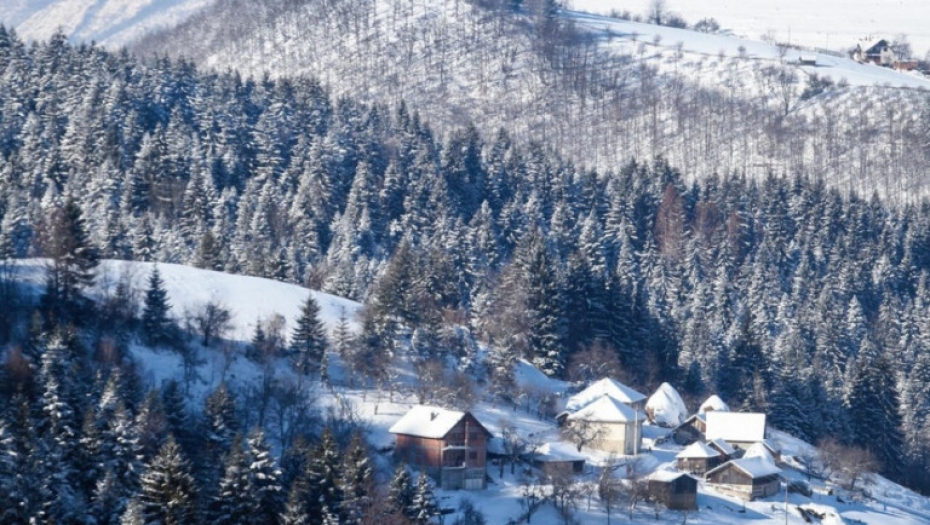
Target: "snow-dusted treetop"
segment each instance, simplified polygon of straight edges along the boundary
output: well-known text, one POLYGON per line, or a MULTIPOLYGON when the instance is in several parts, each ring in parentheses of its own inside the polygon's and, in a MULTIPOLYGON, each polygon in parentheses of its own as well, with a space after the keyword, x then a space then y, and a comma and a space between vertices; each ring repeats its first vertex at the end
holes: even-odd
POLYGON ((646 413, 651 421, 661 426, 665 426, 674 427, 680 425, 686 418, 688 414, 685 404, 677 390, 665 381, 648 400, 646 406, 646 413))
POLYGON ((603 396, 608 396, 623 404, 632 405, 641 402, 646 399, 646 396, 619 382, 611 378, 603 378, 568 399, 566 405, 566 411, 576 411, 596 401, 603 396))

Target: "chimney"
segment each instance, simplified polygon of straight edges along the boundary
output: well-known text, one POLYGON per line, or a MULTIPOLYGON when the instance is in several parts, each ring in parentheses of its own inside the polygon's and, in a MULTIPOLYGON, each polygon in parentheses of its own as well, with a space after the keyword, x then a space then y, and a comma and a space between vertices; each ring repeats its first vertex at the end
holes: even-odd
POLYGON ((430 421, 434 421, 437 416, 438 418, 438 412, 434 412, 436 411, 430 413, 430 421))

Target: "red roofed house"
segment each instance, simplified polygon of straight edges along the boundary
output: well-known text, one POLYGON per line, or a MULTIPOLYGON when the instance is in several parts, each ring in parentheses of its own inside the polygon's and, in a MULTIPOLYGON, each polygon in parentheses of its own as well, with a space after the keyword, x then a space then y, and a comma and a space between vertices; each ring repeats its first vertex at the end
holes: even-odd
POLYGON ((441 488, 451 490, 459 489, 476 490, 486 488, 487 443, 492 434, 470 413, 451 410, 430 406, 420 405, 414 407, 389 429, 396 436, 395 457, 415 467, 421 468, 439 481, 441 488))

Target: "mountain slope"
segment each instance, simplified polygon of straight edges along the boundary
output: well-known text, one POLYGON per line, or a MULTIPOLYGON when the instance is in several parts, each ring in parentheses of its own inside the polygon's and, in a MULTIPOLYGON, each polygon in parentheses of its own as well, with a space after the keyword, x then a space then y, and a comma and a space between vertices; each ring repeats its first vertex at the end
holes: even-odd
POLYGON ((26 39, 45 40, 60 28, 76 42, 93 41, 112 47, 122 46, 150 31, 171 27, 198 11, 210 5, 215 0, 0 0, 0 23, 15 27, 20 36, 26 39))
POLYGON ((782 54, 777 45, 635 23, 570 11, 548 14, 481 2, 441 1, 419 4, 398 0, 304 0, 282 7, 226 0, 170 32, 141 40, 136 50, 189 57, 203 67, 238 70, 248 75, 315 76, 335 93, 394 106, 405 100, 443 134, 471 120, 482 129, 507 128, 517 140, 549 143, 580 165, 617 170, 628 157, 646 158, 661 155, 693 177, 733 172, 761 177, 773 173, 799 173, 826 180, 843 189, 888 192, 891 197, 909 199, 926 193, 928 160, 921 145, 928 131, 921 125, 927 80, 829 55, 818 55, 816 67, 798 66, 798 52, 782 54))

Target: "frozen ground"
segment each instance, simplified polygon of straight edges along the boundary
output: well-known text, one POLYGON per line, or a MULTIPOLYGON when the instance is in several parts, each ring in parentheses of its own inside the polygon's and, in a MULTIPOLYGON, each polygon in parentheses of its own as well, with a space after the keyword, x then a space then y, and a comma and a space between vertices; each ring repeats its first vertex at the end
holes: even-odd
MULTIPOLYGON (((930 2, 921 0, 820 0, 815 2, 799 0, 782 0, 767 2, 756 2, 733 0, 666 0, 668 9, 681 15, 691 25, 704 18, 715 18, 724 30, 729 30, 738 35, 757 40, 770 35, 779 41, 810 47, 843 50, 854 47, 858 39, 870 36, 892 39, 901 34, 906 35, 916 56, 922 58, 930 49, 930 2)), ((608 15, 612 11, 628 11, 636 15, 644 15, 652 0, 565 0, 570 9, 608 15)))

